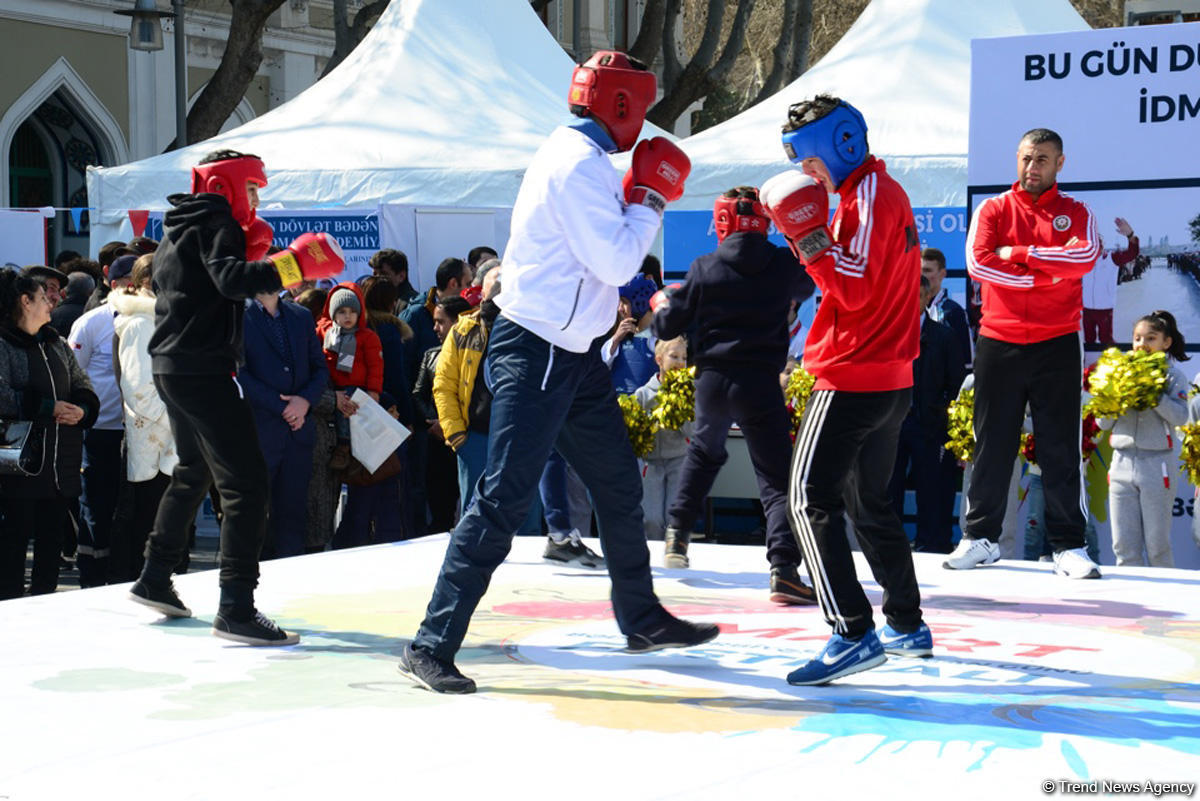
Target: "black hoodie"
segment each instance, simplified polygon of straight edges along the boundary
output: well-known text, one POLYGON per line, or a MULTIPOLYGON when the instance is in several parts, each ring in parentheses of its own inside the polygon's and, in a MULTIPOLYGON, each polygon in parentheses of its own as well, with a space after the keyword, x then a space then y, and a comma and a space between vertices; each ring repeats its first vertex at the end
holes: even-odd
POLYGON ((173 206, 164 217, 164 238, 154 256, 153 284, 156 295, 155 315, 156 327, 149 344, 154 374, 231 375, 243 360, 242 330, 245 300, 261 292, 278 292, 282 287, 277 270, 270 261, 246 261, 244 231, 234 219, 228 201, 220 194, 174 194, 167 199, 173 206))
POLYGON ((788 249, 774 245, 762 234, 745 232, 728 235, 715 252, 698 257, 692 264, 682 287, 671 295, 667 310, 656 315, 653 325, 655 336, 667 340, 687 333, 696 365, 733 367, 758 366, 781 372, 786 362, 788 342, 788 314, 791 300, 803 301, 813 294, 816 286, 788 249))

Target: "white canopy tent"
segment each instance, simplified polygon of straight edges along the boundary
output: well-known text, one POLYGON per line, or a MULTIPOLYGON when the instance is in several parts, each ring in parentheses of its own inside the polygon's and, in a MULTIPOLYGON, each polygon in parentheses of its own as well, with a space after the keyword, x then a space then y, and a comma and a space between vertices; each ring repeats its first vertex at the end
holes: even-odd
MULTIPOLYGON (((814 66, 778 93, 723 123, 680 142, 694 164, 684 198, 671 208, 706 210, 723 190, 739 184, 757 185, 788 166, 779 140, 788 105, 824 92, 844 98, 860 110, 868 123, 871 151, 885 160, 890 173, 902 183, 915 206, 965 206, 970 86, 970 41, 974 38, 1083 30, 1089 27, 1067 0, 873 0, 842 39, 814 66)), ((1029 128, 1038 125, 1037 109, 1013 109, 1029 117, 1029 128)))
MULTIPOLYGON (((180 150, 117 167, 89 169, 88 185, 94 243, 128 238, 128 209, 166 209, 166 196, 190 188, 190 169, 205 153, 224 148, 254 153, 265 159, 270 183, 262 192, 263 205, 302 209, 322 206, 373 207, 384 202, 463 207, 511 207, 532 153, 555 126, 571 119, 565 101, 573 64, 525 0, 394 0, 368 36, 336 70, 290 102, 238 128, 180 150)), ((646 134, 662 133, 648 124, 646 134)))

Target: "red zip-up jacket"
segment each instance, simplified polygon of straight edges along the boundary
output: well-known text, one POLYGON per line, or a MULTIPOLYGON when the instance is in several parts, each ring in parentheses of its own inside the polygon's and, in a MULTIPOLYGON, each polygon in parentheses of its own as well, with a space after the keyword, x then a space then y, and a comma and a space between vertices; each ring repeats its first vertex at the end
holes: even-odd
POLYGON ((337 370, 337 354, 328 350, 323 351, 334 388, 361 387, 370 392, 381 393, 383 388, 384 367, 381 343, 377 333, 368 326, 368 315, 361 289, 355 282, 342 282, 328 292, 321 316, 315 328, 323 343, 326 332, 335 325, 330 315, 329 303, 335 290, 343 288, 353 290, 359 301, 360 310, 355 334, 356 348, 352 370, 348 373, 337 370))
POLYGON ((920 327, 919 300, 920 262, 919 241, 909 199, 898 183, 887 174, 884 162, 870 155, 838 188, 840 199, 831 228, 836 245, 806 268, 823 295, 806 341, 803 364, 817 379, 814 389, 859 392, 880 392, 907 388, 913 385, 912 365, 919 352, 920 327))
POLYGON ((967 237, 966 258, 969 275, 981 283, 983 297, 981 335, 1013 344, 1032 344, 1079 331, 1082 305, 1082 276, 1090 271, 1101 253, 1094 215, 1085 204, 1059 192, 1056 184, 1034 200, 1016 182, 1010 190, 982 202, 974 214, 967 237), (1006 261, 994 253, 998 247, 1013 246, 1011 259, 1006 261))

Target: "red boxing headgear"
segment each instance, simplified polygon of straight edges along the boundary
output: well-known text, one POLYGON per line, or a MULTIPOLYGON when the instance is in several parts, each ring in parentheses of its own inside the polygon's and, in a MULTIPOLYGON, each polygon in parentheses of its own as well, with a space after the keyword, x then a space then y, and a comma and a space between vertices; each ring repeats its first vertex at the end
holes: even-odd
POLYGON ((245 186, 247 182, 254 182, 258 187, 267 186, 264 164, 257 156, 246 155, 199 165, 193 168, 192 193, 204 192, 220 194, 230 203, 234 219, 245 229, 256 217, 255 209, 250 206, 245 186))
POLYGON ((575 68, 569 92, 569 102, 573 112, 578 107, 603 123, 610 133, 619 151, 629 150, 636 142, 644 121, 646 112, 655 99, 657 84, 653 72, 636 68, 626 54, 615 51, 598 51, 585 63, 575 68))
POLYGON ((747 231, 767 235, 770 223, 763 206, 759 200, 757 189, 750 187, 733 190, 739 195, 729 196, 728 194, 718 197, 714 205, 714 227, 720 243, 731 233, 747 231))

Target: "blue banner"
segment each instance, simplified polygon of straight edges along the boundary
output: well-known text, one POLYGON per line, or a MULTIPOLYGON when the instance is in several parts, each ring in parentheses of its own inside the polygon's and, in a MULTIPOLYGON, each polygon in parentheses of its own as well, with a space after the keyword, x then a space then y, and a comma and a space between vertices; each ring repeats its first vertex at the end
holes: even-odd
MULTIPOLYGON (((681 280, 686 274, 692 261, 697 257, 715 250, 718 242, 713 223, 713 212, 706 210, 669 210, 664 213, 663 234, 663 272, 665 281, 681 280)), ((769 240, 781 246, 786 246, 786 242, 772 224, 768 233, 769 240)))
MULTIPOLYGON (((965 207, 915 207, 913 211, 922 248, 935 247, 945 254, 948 272, 947 287, 960 303, 965 301, 965 243, 968 221, 965 207)), ((664 281, 682 280, 695 257, 714 251, 718 245, 711 210, 668 210, 664 216, 663 249, 663 263, 664 281)), ((769 239, 782 247, 786 244, 773 225, 769 232, 769 239)))
MULTIPOLYGON (((258 215, 270 224, 274 231, 273 245, 283 248, 301 234, 307 232, 331 234, 341 246, 346 260, 346 270, 339 276, 339 280, 351 280, 372 271, 367 261, 379 248, 379 217, 375 210, 349 210, 342 212, 318 210, 260 210, 258 215)), ((144 235, 160 241, 163 235, 163 212, 151 212, 144 235)))
POLYGON ((913 211, 922 248, 931 247, 941 250, 945 255, 948 274, 953 277, 965 277, 965 242, 968 224, 966 207, 914 207, 913 211))

